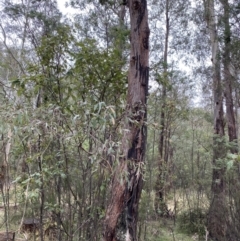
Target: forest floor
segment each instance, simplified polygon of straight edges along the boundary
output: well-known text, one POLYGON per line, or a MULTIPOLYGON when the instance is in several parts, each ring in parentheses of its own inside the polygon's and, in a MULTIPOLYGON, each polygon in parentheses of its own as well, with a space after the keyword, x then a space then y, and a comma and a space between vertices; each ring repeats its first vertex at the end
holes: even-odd
MULTIPOLYGON (((196 234, 192 235, 183 234, 178 230, 177 225, 174 225, 174 221, 172 220, 166 219, 164 218, 159 221, 153 221, 145 222, 145 223, 142 228, 143 229, 141 233, 142 233, 140 241, 204 241, 205 239, 204 237, 200 237, 196 234)), ((27 232, 19 232, 19 228, 15 225, 11 225, 10 227, 10 231, 14 231, 18 229, 16 233, 15 241, 23 241, 32 240, 31 238, 31 234, 27 232)), ((1 225, 0 234, 0 235, 6 232, 6 229, 5 225, 1 225)), ((2 220, 3 220, 4 213, 3 209, 0 209, 0 212, 1 224, 3 224, 2 220)))
MULTIPOLYGON (((177 220, 175 220, 175 216, 168 218, 157 218, 156 216, 151 219, 141 222, 139 228, 141 231, 141 236, 139 241, 196 241, 202 241, 206 240, 204 236, 199 236, 197 233, 189 235, 183 233, 179 228, 177 220)), ((200 205, 201 208, 205 208, 205 203, 207 207, 207 198, 203 196, 202 197, 196 196, 194 192, 183 195, 178 194, 168 199, 168 208, 173 212, 176 207, 177 211, 177 215, 194 207, 194 203, 196 206, 196 202, 199 206, 199 198, 201 201, 202 206, 200 205)), ((30 232, 24 232, 20 231, 20 225, 22 217, 18 209, 18 204, 11 204, 10 202, 8 216, 10 217, 8 221, 9 225, 8 230, 16 233, 15 241, 23 241, 32 240, 30 232)), ((0 205, 0 239, 2 234, 6 232, 6 224, 5 220, 4 215, 5 210, 3 205, 0 205)))
POLYGON ((188 235, 180 232, 178 229, 177 225, 174 225, 174 220, 162 219, 159 221, 151 221, 145 224, 144 230, 142 230, 141 241, 192 241, 204 241, 206 237, 202 236, 197 235, 199 234, 188 235))
POLYGON ((154 194, 150 194, 150 199, 147 193, 143 193, 142 198, 143 203, 141 207, 142 209, 142 213, 148 213, 147 217, 141 216, 140 220, 145 220, 144 223, 140 224, 141 233, 141 237, 140 241, 195 241, 193 240, 202 241, 206 241, 205 232, 205 226, 204 226, 206 214, 209 204, 208 198, 205 194, 201 193, 197 193, 196 190, 187 189, 183 190, 178 190, 174 193, 168 196, 167 203, 167 208, 169 211, 168 218, 157 217, 154 206, 155 204, 155 198, 154 194), (198 235, 198 233, 202 233, 202 235, 198 235))

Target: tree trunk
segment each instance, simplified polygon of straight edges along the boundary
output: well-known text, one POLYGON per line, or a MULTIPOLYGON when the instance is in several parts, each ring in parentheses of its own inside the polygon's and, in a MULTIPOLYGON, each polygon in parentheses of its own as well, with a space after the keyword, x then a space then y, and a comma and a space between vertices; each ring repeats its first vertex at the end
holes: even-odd
POLYGON ((146 127, 145 123, 147 115, 146 108, 146 99, 148 91, 149 65, 148 66, 149 56, 149 34, 147 4, 146 0, 137 1, 133 0, 129 0, 127 4, 129 8, 130 16, 131 30, 130 34, 131 46, 130 65, 128 79, 128 92, 127 99, 126 118, 122 142, 122 158, 120 159, 113 178, 111 190, 111 196, 109 204, 107 208, 104 224, 104 228, 103 241, 118 241, 125 240, 137 241, 137 231, 138 205, 141 193, 142 185, 142 166, 144 161, 146 138, 146 127))
MULTIPOLYGON (((232 142, 236 142, 237 140, 237 135, 235 119, 234 111, 234 107, 232 93, 233 77, 231 73, 231 59, 230 55, 231 49, 231 32, 229 20, 230 16, 229 15, 230 7, 228 1, 229 0, 220 0, 223 6, 224 12, 223 20, 224 24, 224 43, 223 64, 223 70, 225 87, 225 91, 224 93, 226 101, 226 110, 228 129, 229 141, 232 142)), ((236 153, 237 152, 236 145, 234 151, 234 146, 232 152, 236 153)))
POLYGON ((166 107, 167 89, 166 84, 167 86, 168 72, 168 49, 169 33, 170 29, 169 20, 169 2, 170 1, 166 0, 165 13, 166 30, 165 35, 164 52, 163 65, 163 77, 165 81, 164 82, 162 86, 162 102, 160 127, 159 150, 158 178, 156 184, 156 191, 157 197, 155 201, 155 207, 158 213, 162 216, 167 215, 168 213, 168 209, 164 199, 165 193, 165 189, 164 187, 167 176, 167 163, 168 159, 166 153, 164 153, 164 143, 166 143, 166 131, 167 133, 166 124, 166 107))
MULTIPOLYGON (((231 153, 235 154, 238 153, 237 138, 237 132, 233 100, 232 90, 234 75, 231 71, 232 66, 231 65, 231 29, 229 21, 230 19, 230 8, 228 0, 220 0, 223 7, 224 13, 223 17, 224 31, 224 39, 223 62, 223 70, 225 89, 224 94, 226 102, 226 112, 228 132, 231 153)), ((235 163, 236 170, 229 176, 229 192, 230 200, 233 204, 229 211, 230 211, 231 216, 230 220, 228 224, 227 235, 228 239, 234 240, 240 238, 240 216, 239 218, 240 212, 240 196, 239 192, 240 184, 239 167, 239 163, 235 163)))
POLYGON ((213 85, 214 103, 214 127, 213 150, 213 162, 212 185, 211 189, 212 193, 212 198, 209 210, 208 221, 208 229, 210 237, 214 240, 220 241, 225 240, 226 233, 227 213, 226 201, 225 192, 225 167, 217 160, 223 159, 226 154, 226 146, 224 142, 224 121, 222 88, 221 79, 220 68, 219 47, 217 30, 215 20, 214 0, 205 0, 206 21, 207 21, 211 44, 212 54, 213 85))

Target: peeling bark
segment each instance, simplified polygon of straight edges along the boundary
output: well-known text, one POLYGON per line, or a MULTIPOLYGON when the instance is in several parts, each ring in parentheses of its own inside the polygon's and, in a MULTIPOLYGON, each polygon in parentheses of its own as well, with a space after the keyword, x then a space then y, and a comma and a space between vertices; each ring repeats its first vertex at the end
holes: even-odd
POLYGON ((137 230, 138 206, 142 188, 142 168, 144 161, 146 137, 147 132, 145 123, 147 116, 147 112, 146 107, 148 90, 149 68, 149 37, 150 31, 148 25, 147 0, 129 0, 128 4, 130 15, 131 31, 130 33, 131 45, 130 64, 128 78, 128 88, 125 129, 122 139, 122 151, 123 157, 119 160, 119 164, 115 172, 112 182, 110 203, 107 208, 104 226, 103 241, 118 241, 125 240, 137 241, 137 230))

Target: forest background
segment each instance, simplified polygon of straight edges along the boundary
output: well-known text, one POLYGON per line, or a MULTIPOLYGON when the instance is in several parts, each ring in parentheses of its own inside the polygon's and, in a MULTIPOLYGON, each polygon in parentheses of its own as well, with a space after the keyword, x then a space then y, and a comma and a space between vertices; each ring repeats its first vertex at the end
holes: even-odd
MULTIPOLYGON (((105 229, 106 211, 111 201, 112 183, 122 159, 123 136, 128 132, 124 123, 140 124, 129 117, 126 110, 131 41, 130 35, 131 25, 128 9, 130 3, 135 1, 94 0, 71 1, 67 3, 69 9, 74 9, 74 13, 65 15, 60 12, 56 0, 31 0, 13 1, 1 1, 0 40, 0 149, 0 185, 1 197, 0 218, 1 236, 11 241, 13 233, 16 240, 65 240, 70 241, 101 240, 105 229)), ((147 117, 143 123, 148 127, 144 161, 133 167, 144 179, 137 212, 134 217, 137 231, 132 237, 128 237, 127 224, 130 218, 123 216, 119 218, 115 232, 116 240, 168 241, 173 240, 201 240, 232 241, 240 239, 240 189, 238 143, 239 102, 240 2, 227 0, 148 0, 140 0, 141 9, 148 7, 148 19, 150 31, 149 80, 147 103, 147 117)), ((123 172, 118 176, 120 185, 126 185, 129 190, 132 184, 128 173, 123 172)))

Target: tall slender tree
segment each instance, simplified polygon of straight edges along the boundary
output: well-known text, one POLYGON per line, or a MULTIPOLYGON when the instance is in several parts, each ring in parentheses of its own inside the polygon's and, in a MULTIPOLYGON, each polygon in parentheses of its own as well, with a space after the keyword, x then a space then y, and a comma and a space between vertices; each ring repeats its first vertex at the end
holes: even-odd
POLYGON ((120 159, 113 178, 112 184, 110 201, 107 208, 105 220, 104 241, 128 240, 137 241, 137 229, 138 205, 142 188, 142 168, 144 160, 146 137, 146 123, 147 112, 146 108, 148 88, 149 68, 149 36, 150 32, 148 24, 147 0, 137 1, 129 0, 127 4, 129 9, 131 29, 130 34, 131 47, 130 62, 128 78, 128 89, 126 115, 125 125, 122 140, 122 158, 120 159))
POLYGON ((213 85, 214 107, 214 127, 213 150, 213 162, 212 185, 211 189, 212 193, 212 198, 209 210, 208 223, 208 228, 210 236, 218 241, 225 240, 226 230, 227 217, 227 213, 225 191, 225 167, 221 166, 220 160, 224 158, 226 154, 224 139, 224 123, 223 100, 223 90, 221 80, 220 55, 219 47, 218 36, 215 20, 215 15, 214 0, 208 0, 204 1, 205 5, 206 17, 207 24, 209 32, 211 44, 212 58, 212 71, 213 85))
MULTIPOLYGON (((228 0, 222 0, 220 1, 223 7, 223 15, 224 35, 224 39, 223 62, 223 74, 225 86, 224 94, 226 101, 226 112, 227 116, 228 130, 229 140, 230 142, 237 141, 237 137, 236 124, 234 112, 233 95, 232 97, 233 76, 231 72, 232 65, 231 60, 231 37, 230 16, 230 8, 228 0)), ((237 152, 236 146, 231 151, 236 153, 236 150, 237 152)))
POLYGON ((167 156, 164 150, 165 145, 164 145, 166 138, 166 112, 166 104, 167 92, 168 72, 168 54, 169 34, 170 30, 169 17, 169 0, 166 0, 165 5, 165 29, 166 27, 165 34, 164 46, 163 63, 163 74, 164 82, 162 86, 162 103, 160 117, 161 115, 160 125, 159 146, 158 145, 159 155, 159 166, 158 164, 159 171, 159 175, 157 179, 156 188, 157 197, 156 202, 156 207, 161 213, 162 214, 166 214, 168 211, 166 204, 164 202, 164 188, 165 170, 167 160, 167 156))
MULTIPOLYGON (((223 57, 222 55, 223 63, 224 90, 224 93, 226 105, 226 112, 228 132, 228 136, 230 144, 230 151, 234 154, 238 153, 237 141, 238 141, 236 122, 236 116, 237 112, 234 107, 233 92, 234 80, 235 76, 234 76, 232 56, 233 47, 232 42, 232 32, 230 23, 231 19, 231 8, 228 0, 220 0, 223 10, 223 15, 221 19, 222 20, 224 32, 223 37, 223 57)), ((230 221, 228 224, 227 234, 227 238, 232 240, 239 239, 240 235, 240 227, 239 229, 240 220, 239 216, 240 212, 240 199, 239 190, 240 184, 239 169, 239 165, 237 162, 235 166, 235 170, 229 177, 229 191, 230 203, 232 200, 232 204, 230 210, 229 209, 231 216, 230 221)))

